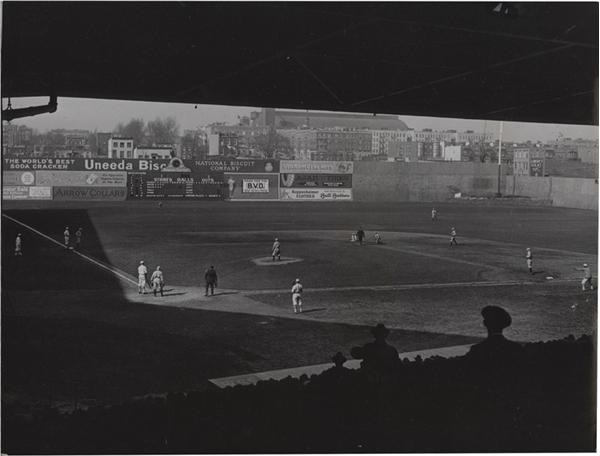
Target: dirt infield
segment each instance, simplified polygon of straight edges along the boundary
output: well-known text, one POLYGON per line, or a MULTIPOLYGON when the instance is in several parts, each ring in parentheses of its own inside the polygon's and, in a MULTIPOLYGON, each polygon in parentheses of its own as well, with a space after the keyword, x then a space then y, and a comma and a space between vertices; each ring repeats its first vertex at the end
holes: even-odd
POLYGON ((401 352, 470 343, 484 336, 479 310, 486 304, 502 305, 513 314, 513 325, 506 334, 516 340, 529 341, 589 333, 596 328, 596 292, 581 293, 575 268, 585 261, 596 270, 597 214, 586 211, 539 207, 436 205, 440 220, 431 222, 429 204, 338 204, 268 204, 194 203, 166 202, 162 208, 150 203, 44 205, 10 210, 5 213, 62 243, 64 226, 84 228, 81 253, 105 265, 105 269, 3 217, 2 221, 3 373, 4 397, 39 403, 50 395, 53 401, 87 400, 113 401, 140 394, 208 387, 206 379, 327 362, 332 354, 370 339, 369 326, 382 321, 392 329, 392 342, 401 352), (142 258, 151 270, 159 263, 166 274, 166 296, 138 295, 134 284, 108 270, 118 271, 135 282, 135 269, 142 258), (269 258, 273 237, 279 237, 285 257, 303 260, 268 268, 256 264, 256 259, 269 258), (288 292, 295 277, 300 277, 305 288, 305 314, 293 316, 288 292), (203 271, 213 263, 220 275, 216 297, 204 298, 203 271), (350 243, 350 233, 360 226, 367 232, 367 246, 350 243), (533 248, 535 275, 527 273, 524 255, 525 247, 533 248), (23 233, 23 257, 13 257, 15 233, 23 233), (449 247, 449 226, 457 227, 459 246, 449 247), (384 245, 374 245, 373 231, 381 232, 384 245))

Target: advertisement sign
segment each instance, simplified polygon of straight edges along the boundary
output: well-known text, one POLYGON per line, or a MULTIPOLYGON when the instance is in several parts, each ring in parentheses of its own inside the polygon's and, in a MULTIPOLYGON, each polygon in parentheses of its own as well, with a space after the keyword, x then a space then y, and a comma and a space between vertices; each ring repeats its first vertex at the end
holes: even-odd
POLYGON ((83 186, 106 187, 125 187, 127 183, 127 172, 81 171, 53 171, 43 170, 37 172, 37 181, 38 185, 51 186, 83 186))
POLYGON ((64 170, 73 169, 74 164, 76 159, 41 158, 3 158, 3 170, 64 170))
POLYGON ((243 179, 242 188, 242 193, 269 193, 269 179, 259 179, 253 178, 251 179, 243 179))
POLYGON ((280 186, 287 188, 304 188, 308 187, 317 188, 352 188, 352 174, 309 174, 287 173, 282 173, 280 176, 280 186))
POLYGON ((134 172, 159 171, 170 163, 170 159, 122 159, 100 158, 3 158, 3 171, 14 170, 44 170, 67 171, 119 171, 134 172))
POLYGON ((53 195, 52 194, 52 187, 44 186, 33 186, 29 188, 29 199, 42 200, 51 200, 53 195))
POLYGON ((207 171, 214 172, 249 173, 275 173, 279 172, 279 161, 275 160, 232 159, 225 160, 199 160, 191 161, 192 167, 199 168, 203 168, 207 171))
POLYGON ((25 186, 4 186, 3 184, 2 191, 2 199, 7 200, 22 200, 29 199, 29 187, 25 186))
POLYGON ((349 161, 307 161, 285 160, 280 161, 280 173, 308 173, 331 174, 353 174, 353 162, 349 161))
POLYGON ((111 201, 124 200, 127 195, 127 187, 53 187, 53 199, 61 201, 87 200, 104 201, 111 201))
POLYGON ((35 172, 31 171, 23 171, 25 172, 17 171, 4 171, 2 174, 2 181, 3 185, 14 186, 31 185, 35 185, 35 172))
POLYGON ((278 191, 279 175, 274 173, 270 174, 238 173, 226 173, 224 177, 227 190, 227 197, 231 200, 274 200, 278 199, 278 191))
POLYGON ((543 176, 544 168, 544 158, 532 158, 530 161, 530 175, 533 176, 543 176))
POLYGON ((280 188, 280 199, 283 200, 308 201, 352 201, 352 189, 317 189, 285 188, 280 188))

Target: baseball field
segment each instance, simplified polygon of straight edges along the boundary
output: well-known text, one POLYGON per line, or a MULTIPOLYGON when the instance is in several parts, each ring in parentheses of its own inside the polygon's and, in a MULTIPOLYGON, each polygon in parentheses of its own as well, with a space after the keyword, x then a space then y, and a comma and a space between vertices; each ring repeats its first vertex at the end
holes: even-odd
POLYGON ((501 305, 512 315, 513 325, 504 332, 509 339, 526 342, 576 336, 597 331, 597 292, 581 292, 579 267, 589 262, 596 278, 598 228, 596 211, 485 202, 435 204, 439 220, 431 221, 431 203, 243 203, 166 201, 161 207, 155 202, 91 203, 28 202, 4 204, 2 222, 2 361, 3 403, 26 409, 50 404, 67 407, 122 401, 135 396, 211 388, 209 379, 326 363, 339 350, 350 359, 350 348, 372 339, 368 329, 380 321, 392 330, 388 341, 401 352, 472 344, 486 336, 479 310, 487 304, 501 305), (166 282, 164 298, 138 294, 136 268, 142 259, 151 271, 160 264, 166 282), (304 313, 295 315, 292 310, 290 288, 297 277, 304 286, 304 313), (215 296, 204 297, 204 271, 214 264, 219 278, 215 296), (67 225, 72 233, 83 228, 80 250, 64 248, 63 231, 67 225), (282 262, 271 261, 271 246, 276 236, 282 244, 282 262), (350 242, 351 234, 361 226, 367 234, 365 246, 350 242), (532 248, 534 274, 529 274, 525 259, 525 247, 532 248), (14 238, 22 233, 23 256, 14 256, 14 238), (450 247, 450 228, 456 227, 458 246, 450 247), (383 244, 375 244, 374 233, 381 233, 383 244))

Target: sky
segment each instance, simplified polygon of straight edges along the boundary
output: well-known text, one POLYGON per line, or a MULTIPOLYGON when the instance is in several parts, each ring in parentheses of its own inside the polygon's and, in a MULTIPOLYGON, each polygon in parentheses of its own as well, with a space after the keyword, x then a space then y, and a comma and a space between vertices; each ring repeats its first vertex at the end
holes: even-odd
MULTIPOLYGON (((146 122, 159 117, 173 116, 180 125, 180 134, 186 129, 192 129, 214 122, 223 122, 235 125, 238 116, 249 115, 251 111, 256 111, 260 108, 213 105, 203 105, 112 100, 65 98, 58 98, 58 112, 13 120, 14 124, 35 128, 41 132, 59 128, 110 131, 120 122, 126 123, 133 118, 143 118, 146 122)), ((527 140, 538 141, 554 141, 561 133, 564 137, 593 139, 598 139, 598 127, 573 125, 512 122, 503 122, 503 140, 507 141, 522 142, 527 140)), ((411 128, 418 130, 429 128, 436 130, 454 129, 459 131, 472 130, 479 132, 492 132, 497 139, 500 122, 494 121, 410 116, 399 113, 399 117, 411 128)), ((48 98, 20 98, 11 100, 13 108, 48 104, 48 98)), ((2 99, 2 108, 6 108, 7 100, 2 99)))

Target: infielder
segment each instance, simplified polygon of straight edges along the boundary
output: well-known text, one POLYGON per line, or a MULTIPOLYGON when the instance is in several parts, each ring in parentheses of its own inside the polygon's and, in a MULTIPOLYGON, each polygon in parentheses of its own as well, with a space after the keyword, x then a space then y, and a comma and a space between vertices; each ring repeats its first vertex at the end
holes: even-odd
POLYGON ((530 273, 533 274, 532 265, 533 258, 532 253, 530 248, 527 248, 526 251, 526 256, 527 266, 529 270, 530 273))
POLYGON ((576 270, 583 271, 583 277, 581 282, 582 290, 582 291, 586 291, 586 287, 589 283, 590 289, 590 290, 594 290, 594 287, 592 281, 592 275, 591 270, 588 264, 584 263, 582 268, 576 268, 576 270))
POLYGON ((146 266, 144 265, 144 261, 140 261, 140 263, 138 267, 138 293, 141 294, 146 294, 147 276, 148 271, 146 266))
POLYGON ((76 231, 75 236, 75 246, 78 250, 79 249, 81 245, 82 233, 82 229, 81 227, 76 231))
POLYGON ((163 273, 160 267, 161 266, 157 266, 151 277, 151 282, 154 296, 157 296, 157 291, 160 291, 161 298, 163 296, 164 278, 163 273))
POLYGON ((357 234, 357 239, 361 246, 363 245, 363 241, 365 237, 365 233, 362 228, 363 227, 359 227, 359 229, 356 234, 357 234))
POLYGON ((18 233, 16 238, 15 241, 15 256, 22 256, 22 246, 21 233, 18 233))
POLYGON ((294 313, 302 313, 302 297, 303 287, 300 282, 300 278, 297 278, 291 290, 294 313))
POLYGON ((69 228, 67 225, 63 234, 64 236, 64 243, 66 248, 68 248, 70 239, 70 233, 69 228))
POLYGON ((278 238, 275 238, 272 248, 272 258, 274 262, 276 257, 279 262, 281 259, 280 243, 278 240, 278 238))
POLYGON ((451 236, 450 243, 451 248, 454 245, 458 245, 456 239, 456 235, 457 235, 455 227, 453 227, 452 226, 450 236, 451 236))
POLYGON ((432 208, 431 214, 431 218, 434 223, 437 219, 437 212, 435 208, 432 208))
POLYGON ((375 240, 376 245, 377 244, 381 244, 381 236, 377 231, 374 236, 375 240))

